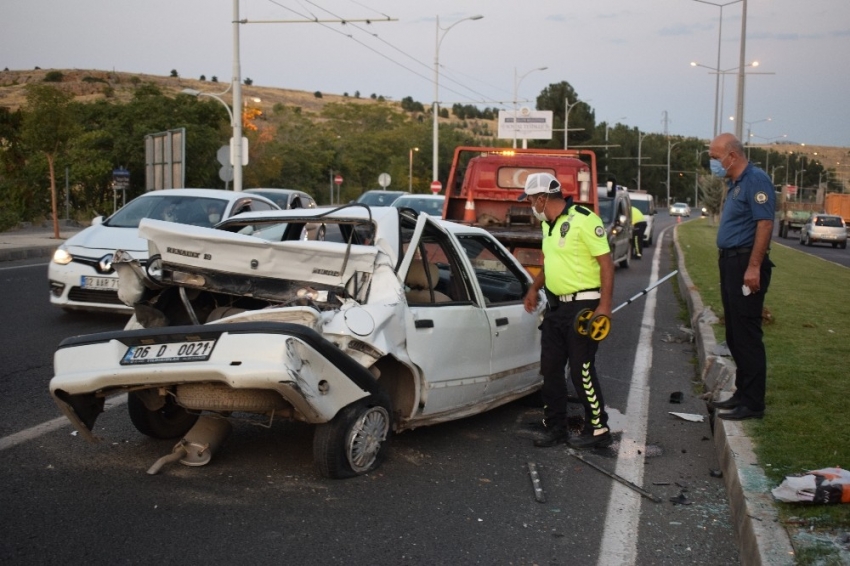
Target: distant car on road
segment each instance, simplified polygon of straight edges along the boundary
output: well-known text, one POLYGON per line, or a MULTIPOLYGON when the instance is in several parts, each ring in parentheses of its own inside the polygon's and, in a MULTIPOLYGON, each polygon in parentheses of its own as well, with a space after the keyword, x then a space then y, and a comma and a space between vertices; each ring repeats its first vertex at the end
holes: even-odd
POLYGON ((408 194, 400 197, 393 202, 392 206, 398 208, 408 208, 414 210, 418 213, 423 212, 435 217, 441 218, 445 199, 445 195, 419 194, 408 194))
POLYGON ((630 264, 632 230, 631 217, 631 203, 629 194, 625 187, 618 186, 616 190, 610 191, 606 186, 598 186, 598 195, 599 215, 602 220, 607 233, 613 261, 618 267, 628 268, 630 264))
POLYGON ((670 216, 690 217, 690 207, 685 203, 678 202, 669 206, 668 212, 670 216))
POLYGON ((829 243, 834 248, 838 247, 845 250, 847 243, 847 234, 845 222, 841 216, 825 214, 815 214, 808 219, 800 231, 800 244, 810 246, 816 243, 829 243))
POLYGON ((131 251, 136 258, 146 263, 148 255, 147 241, 138 236, 138 225, 143 218, 151 218, 210 228, 222 220, 243 212, 278 210, 277 204, 261 195, 213 189, 170 189, 148 192, 132 200, 108 218, 96 217, 91 226, 71 237, 56 250, 48 267, 51 303, 67 310, 132 311, 117 298, 118 278, 112 267, 113 255, 116 249, 131 251))
POLYGON ((405 191, 392 191, 382 190, 378 190, 370 190, 365 192, 357 198, 355 202, 371 206, 390 206, 398 198, 409 193, 405 191))
POLYGON ((248 188, 242 192, 262 195, 276 203, 280 209, 285 210, 297 208, 315 208, 317 205, 315 199, 307 193, 299 190, 280 188, 248 188))
MULTIPOLYGON (((297 209, 301 208, 308 209, 313 209, 317 207, 317 203, 313 197, 307 193, 303 191, 293 189, 277 188, 252 188, 248 189, 243 189, 245 193, 257 194, 265 197, 271 200, 283 210, 297 209)), ((303 239, 312 240, 324 240, 326 236, 326 228, 324 224, 318 223, 310 223, 305 225, 303 239)))

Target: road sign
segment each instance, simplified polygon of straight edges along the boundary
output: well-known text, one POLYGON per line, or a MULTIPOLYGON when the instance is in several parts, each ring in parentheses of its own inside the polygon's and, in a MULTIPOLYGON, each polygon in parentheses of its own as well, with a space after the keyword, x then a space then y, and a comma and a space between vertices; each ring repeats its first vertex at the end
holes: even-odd
POLYGON ((439 180, 435 180, 434 182, 433 180, 430 186, 432 193, 437 194, 442 190, 442 185, 440 181, 439 180))
POLYGON ((343 177, 340 175, 335 175, 334 178, 334 184, 338 185, 338 186, 342 184, 343 182, 343 177))
POLYGON ((380 186, 384 189, 385 189, 390 185, 391 181, 391 176, 387 173, 381 173, 378 178, 378 182, 380 186))

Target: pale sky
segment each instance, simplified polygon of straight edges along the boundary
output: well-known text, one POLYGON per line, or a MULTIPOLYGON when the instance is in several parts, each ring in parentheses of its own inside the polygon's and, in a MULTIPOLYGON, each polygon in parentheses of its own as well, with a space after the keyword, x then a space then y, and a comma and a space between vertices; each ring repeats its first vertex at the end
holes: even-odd
MULTIPOLYGON (((434 63, 439 15, 440 100, 448 106, 455 102, 512 109, 515 77, 521 77, 517 97, 533 109, 535 97, 548 85, 566 81, 595 109, 597 121, 621 122, 645 132, 665 132, 672 134, 710 138, 713 133, 718 45, 719 6, 691 0, 328 0, 240 0, 240 20, 347 20, 351 23, 251 23, 240 26, 241 77, 250 77, 256 85, 338 94, 382 95, 396 101, 408 96, 428 106, 434 99, 434 63), (443 30, 462 19, 481 14, 483 19, 460 22, 448 31, 443 30), (711 68, 691 67, 692 60, 711 68), (373 18, 372 24, 353 21, 373 18)), ((233 0, 3 0, 0 10, 0 69, 92 69, 167 75, 175 68, 182 77, 217 76, 220 82, 229 82, 233 67, 233 0)), ((815 145, 850 146, 850 0, 747 0, 746 62, 760 61, 746 70, 765 74, 747 74, 743 133, 752 132, 754 144, 778 139, 815 145)), ((742 2, 724 6, 720 69, 737 71, 740 53, 742 2)), ((723 131, 735 131, 728 118, 736 109, 737 74, 723 75, 723 131)))

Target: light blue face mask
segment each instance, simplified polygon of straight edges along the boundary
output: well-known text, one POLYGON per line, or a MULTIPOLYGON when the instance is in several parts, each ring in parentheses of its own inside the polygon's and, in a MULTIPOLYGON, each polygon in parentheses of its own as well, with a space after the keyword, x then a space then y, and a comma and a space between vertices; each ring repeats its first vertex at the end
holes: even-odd
POLYGON ((710 162, 710 169, 713 175, 720 178, 725 178, 727 174, 726 169, 722 165, 721 160, 711 159, 710 162))

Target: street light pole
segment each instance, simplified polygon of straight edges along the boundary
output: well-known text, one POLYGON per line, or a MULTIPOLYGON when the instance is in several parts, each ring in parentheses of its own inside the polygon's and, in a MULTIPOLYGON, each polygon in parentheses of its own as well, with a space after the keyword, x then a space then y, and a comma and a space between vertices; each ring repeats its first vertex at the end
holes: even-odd
MULTIPOLYGON (((721 59, 722 26, 723 16, 723 8, 728 5, 734 4, 743 1, 741 0, 735 0, 721 4, 704 0, 693 0, 695 1, 716 6, 720 8, 718 36, 717 61, 717 69, 720 69, 721 59)), ((713 137, 716 137, 719 133, 719 129, 720 121, 718 104, 720 87, 720 75, 718 74, 716 78, 715 99, 714 128, 713 137)))
POLYGON ((409 153, 409 192, 412 192, 412 180, 413 158, 413 151, 419 152, 419 147, 413 147, 415 148, 410 148, 409 153))
POLYGON ((751 132, 751 125, 764 122, 769 122, 773 119, 769 117, 767 118, 751 122, 749 121, 744 121, 747 125, 747 136, 746 140, 747 152, 747 158, 750 159, 750 139, 752 135, 751 132))
POLYGON ((637 190, 640 191, 641 189, 641 174, 642 152, 642 143, 644 138, 650 134, 648 133, 641 135, 638 129, 639 140, 638 149, 638 159, 637 184, 637 190))
MULTIPOLYGON (((517 120, 518 98, 518 91, 519 85, 526 76, 532 72, 537 71, 543 71, 549 68, 545 66, 533 69, 517 77, 517 71, 515 66, 514 71, 514 85, 513 108, 513 148, 517 148, 517 120)), ((526 146, 526 141, 524 138, 523 143, 525 149, 526 146)))
POLYGON ((243 169, 242 120, 241 110, 242 106, 241 77, 240 55, 239 20, 239 0, 233 0, 233 69, 232 73, 233 103, 232 121, 233 137, 231 141, 231 149, 233 172, 233 188, 236 193, 243 190, 243 169))
POLYGON ((434 99, 432 111, 433 117, 433 164, 432 181, 438 180, 438 148, 439 144, 438 131, 439 107, 439 52, 442 41, 450 29, 462 22, 468 20, 475 20, 482 19, 483 15, 476 15, 461 19, 444 29, 439 26, 439 14, 436 17, 436 39, 434 69, 434 99), (442 36, 439 32, 443 30, 442 36))
POLYGON ((668 208, 670 204, 670 181, 671 159, 671 152, 672 148, 683 142, 679 141, 671 145, 669 138, 668 141, 667 164, 667 181, 666 179, 667 204, 668 208))
POLYGON ((743 134, 744 114, 745 73, 746 28, 747 20, 747 0, 742 0, 742 24, 740 42, 740 49, 738 79, 736 113, 737 117, 735 135, 740 140, 743 134))
POLYGON ((568 125, 569 121, 569 114, 572 109, 577 105, 582 102, 588 102, 583 100, 577 99, 573 104, 569 104, 569 99, 568 96, 565 100, 565 106, 566 110, 565 115, 565 126, 564 133, 565 131, 564 141, 564 150, 568 149, 568 135, 569 129, 568 125))

